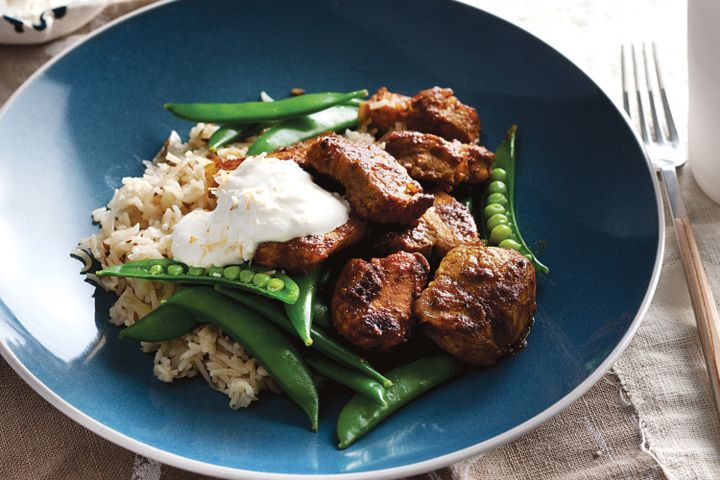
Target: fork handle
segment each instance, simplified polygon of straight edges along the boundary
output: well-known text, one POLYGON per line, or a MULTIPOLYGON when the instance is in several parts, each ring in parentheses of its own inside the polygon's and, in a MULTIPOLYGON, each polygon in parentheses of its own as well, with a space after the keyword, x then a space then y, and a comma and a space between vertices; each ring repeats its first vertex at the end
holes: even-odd
POLYGON ((685 275, 697 324, 698 332, 704 354, 706 366, 714 397, 716 408, 720 415, 720 319, 713 294, 708 281, 702 262, 691 224, 678 188, 677 175, 673 167, 672 171, 661 169, 673 217, 675 231, 685 275))

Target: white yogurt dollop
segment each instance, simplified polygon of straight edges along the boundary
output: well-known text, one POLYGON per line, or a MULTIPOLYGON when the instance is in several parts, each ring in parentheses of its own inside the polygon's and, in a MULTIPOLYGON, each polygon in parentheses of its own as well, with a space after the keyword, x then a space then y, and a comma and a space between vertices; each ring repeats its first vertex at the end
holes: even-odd
POLYGON ((246 158, 235 171, 218 174, 217 205, 214 211, 194 210, 184 217, 173 227, 171 247, 173 258, 188 265, 200 267, 223 266, 251 260, 258 245, 264 242, 283 242, 298 237, 329 232, 342 225, 348 221, 350 208, 346 202, 338 196, 323 189, 313 182, 311 176, 292 161, 263 156, 246 158))

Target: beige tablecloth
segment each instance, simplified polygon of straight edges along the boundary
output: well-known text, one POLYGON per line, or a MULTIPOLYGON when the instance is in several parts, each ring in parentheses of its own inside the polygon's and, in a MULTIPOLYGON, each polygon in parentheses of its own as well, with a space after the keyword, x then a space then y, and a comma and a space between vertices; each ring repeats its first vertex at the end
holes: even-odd
MULTIPOLYGON (((635 478, 707 479, 720 478, 720 426, 712 404, 672 228, 668 222, 664 268, 652 306, 635 339, 611 371, 596 386, 554 419, 508 445, 445 469, 417 477, 425 479, 590 479, 635 478)), ((475 0, 471 2, 512 20, 534 32, 572 58, 616 99, 619 92, 618 48, 621 41, 657 38, 666 55, 667 82, 680 126, 686 125, 684 1, 639 0, 630 3, 619 0, 560 0, 552 3, 517 0, 507 2, 475 0)), ((26 386, 4 361, 0 359, 0 479, 97 479, 168 480, 205 478, 136 455, 106 441, 66 418, 26 386)), ((83 38, 89 31, 149 0, 141 0, 113 5, 80 32, 50 44, 33 47, 0 47, 0 104, 34 71, 59 51, 83 38)), ((720 208, 700 192, 688 171, 681 173, 682 190, 688 201, 700 248, 716 295, 720 298, 720 208)))

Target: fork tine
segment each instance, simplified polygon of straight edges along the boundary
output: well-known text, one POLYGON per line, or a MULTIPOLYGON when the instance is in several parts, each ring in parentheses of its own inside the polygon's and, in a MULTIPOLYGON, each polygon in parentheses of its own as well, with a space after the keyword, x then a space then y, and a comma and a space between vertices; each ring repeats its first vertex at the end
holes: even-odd
POLYGON ((628 84, 627 77, 626 66, 625 49, 625 45, 621 45, 621 73, 622 83, 623 105, 624 109, 626 113, 630 116, 631 114, 629 102, 628 84))
POLYGON ((665 143, 663 129, 658 117, 655 102, 655 95, 651 80, 651 74, 648 62, 648 58, 646 50, 646 46, 643 42, 642 47, 642 53, 647 89, 650 106, 651 116, 653 123, 653 132, 650 132, 656 142, 661 143, 665 143))
POLYGON ((652 45, 653 56, 659 90, 660 90, 660 96, 668 128, 669 137, 672 142, 678 142, 679 139, 676 127, 672 116, 663 81, 655 42, 653 42, 652 45))
POLYGON ((636 97, 638 108, 638 115, 640 124, 641 136, 645 143, 649 143, 650 139, 644 113, 642 97, 640 87, 640 83, 638 77, 638 65, 636 55, 635 46, 631 44, 631 54, 633 69, 636 97))

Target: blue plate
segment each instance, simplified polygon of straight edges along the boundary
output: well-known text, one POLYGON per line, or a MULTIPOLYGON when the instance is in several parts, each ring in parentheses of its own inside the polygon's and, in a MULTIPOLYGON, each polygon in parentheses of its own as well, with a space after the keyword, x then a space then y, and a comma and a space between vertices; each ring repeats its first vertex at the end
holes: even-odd
POLYGON ((225 477, 258 478, 270 475, 338 474, 347 479, 404 476, 436 468, 497 446, 537 426, 561 410, 598 380, 628 343, 648 305, 658 277, 662 246, 661 206, 652 173, 641 146, 625 118, 590 79, 565 58, 534 37, 501 19, 464 5, 440 0, 370 0, 359 6, 333 0, 274 1, 190 0, 148 8, 99 32, 35 74, 4 108, 0 117, 0 349, 4 357, 33 388, 76 421, 124 447, 186 469, 225 477), (282 98, 292 86, 312 91, 374 89, 382 85, 408 94, 433 85, 451 86, 465 103, 475 106, 484 122, 483 143, 495 147, 510 124, 520 124, 517 212, 529 242, 542 241, 536 250, 553 273, 540 277, 537 316, 526 350, 490 369, 478 370, 432 392, 396 414, 346 451, 335 450, 334 421, 347 396, 324 395, 319 433, 310 433, 303 415, 285 397, 268 394, 248 410, 230 411, 225 397, 210 390, 201 379, 162 384, 152 377, 152 359, 133 342, 116 340, 118 329, 107 322, 110 297, 82 281, 79 264, 68 255, 80 238, 97 231, 90 221, 91 210, 106 203, 123 177, 142 173, 141 159, 151 158, 172 128, 186 133, 191 125, 161 109, 164 101, 254 100, 261 89, 282 98))

